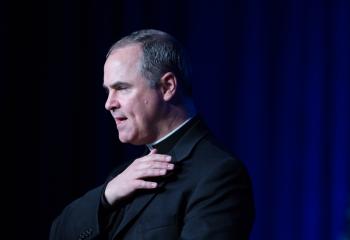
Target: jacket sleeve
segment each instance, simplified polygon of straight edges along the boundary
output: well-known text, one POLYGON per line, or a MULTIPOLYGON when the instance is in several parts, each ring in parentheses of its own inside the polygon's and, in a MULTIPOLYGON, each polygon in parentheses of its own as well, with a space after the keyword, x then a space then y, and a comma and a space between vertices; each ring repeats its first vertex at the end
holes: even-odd
POLYGON ((79 240, 96 239, 100 238, 103 231, 110 224, 109 219, 112 214, 119 216, 120 205, 118 203, 111 207, 104 199, 103 194, 108 183, 111 180, 118 174, 124 170, 131 162, 126 162, 126 163, 117 168, 108 176, 107 180, 103 185, 91 190, 81 197, 66 206, 62 212, 53 222, 50 232, 50 240, 79 240))
POLYGON ((84 195, 71 203, 65 207, 61 214, 55 219, 51 227, 50 234, 50 240, 63 240, 92 239, 96 238, 99 234, 100 230, 99 221, 99 212, 101 207, 101 197, 104 186, 100 186, 88 192, 84 195))
POLYGON ((238 240, 249 239, 249 234, 251 230, 254 219, 254 206, 251 183, 247 172, 241 161, 230 159, 221 164, 216 166, 212 169, 208 169, 207 175, 200 179, 191 197, 186 211, 180 239, 185 240, 192 240, 196 239, 207 240, 217 239, 224 240, 238 240))

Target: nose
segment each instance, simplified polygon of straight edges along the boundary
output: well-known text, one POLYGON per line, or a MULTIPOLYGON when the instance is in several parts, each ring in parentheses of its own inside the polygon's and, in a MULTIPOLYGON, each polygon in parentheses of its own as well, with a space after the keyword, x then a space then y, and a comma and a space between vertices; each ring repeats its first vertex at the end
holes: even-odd
POLYGON ((109 111, 112 111, 116 109, 120 108, 120 104, 118 100, 114 94, 110 93, 109 92, 107 99, 105 103, 105 109, 109 111))

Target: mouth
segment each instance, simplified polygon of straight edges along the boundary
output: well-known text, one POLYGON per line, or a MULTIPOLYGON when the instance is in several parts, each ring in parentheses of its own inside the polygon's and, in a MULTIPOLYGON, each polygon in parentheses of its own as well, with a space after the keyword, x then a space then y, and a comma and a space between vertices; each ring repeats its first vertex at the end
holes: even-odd
POLYGON ((127 117, 114 117, 115 120, 117 125, 119 125, 123 123, 127 120, 127 117))

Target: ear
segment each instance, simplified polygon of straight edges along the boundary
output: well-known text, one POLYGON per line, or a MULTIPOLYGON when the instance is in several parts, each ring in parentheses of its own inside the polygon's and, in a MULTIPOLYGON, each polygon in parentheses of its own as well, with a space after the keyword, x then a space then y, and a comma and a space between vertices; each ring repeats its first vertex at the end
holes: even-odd
POLYGON ((174 96, 176 92, 177 88, 177 80, 175 75, 171 72, 168 72, 164 74, 160 80, 160 89, 164 100, 167 101, 171 100, 174 96))

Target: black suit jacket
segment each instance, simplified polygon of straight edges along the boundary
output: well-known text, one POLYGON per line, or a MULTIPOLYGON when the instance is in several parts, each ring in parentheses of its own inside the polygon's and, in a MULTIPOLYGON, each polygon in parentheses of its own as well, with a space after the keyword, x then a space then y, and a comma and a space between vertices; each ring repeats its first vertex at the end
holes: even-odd
MULTIPOLYGON (((169 240, 174 239, 248 239, 254 220, 254 206, 251 182, 245 167, 242 163, 218 145, 200 119, 196 118, 189 123, 186 129, 170 148, 166 149, 166 153, 172 155, 172 160, 176 166, 172 173, 165 177, 156 179, 159 183, 159 189, 138 191, 134 195, 115 206, 107 209, 101 203, 101 198, 106 184, 90 191, 66 207, 53 223, 50 234, 50 240, 103 239, 114 239, 137 240, 141 239, 150 240, 165 239, 169 240)), ((113 173, 113 177, 122 172, 124 167, 113 173)))

